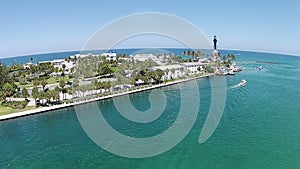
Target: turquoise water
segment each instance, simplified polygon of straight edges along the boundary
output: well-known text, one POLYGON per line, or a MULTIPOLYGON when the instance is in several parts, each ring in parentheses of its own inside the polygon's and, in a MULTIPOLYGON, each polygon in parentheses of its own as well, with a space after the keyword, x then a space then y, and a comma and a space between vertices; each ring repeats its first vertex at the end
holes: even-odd
MULTIPOLYGON (((174 148, 160 155, 148 158, 138 159, 130 159, 112 154, 102 149, 89 139, 81 127, 76 115, 74 108, 67 108, 36 115, 19 118, 0 122, 0 168, 117 168, 197 168, 226 169, 239 168, 243 169, 264 168, 300 168, 300 91, 299 87, 300 81, 300 57, 262 53, 238 52, 237 61, 246 70, 234 76, 227 76, 227 96, 225 109, 220 123, 214 134, 203 144, 198 144, 198 138, 205 120, 207 116, 210 104, 210 82, 208 77, 197 81, 201 96, 200 103, 200 108, 196 122, 187 136, 174 148), (242 79, 246 79, 248 83, 245 87, 231 88, 242 79), (264 70, 259 71, 254 68, 264 66, 264 70), (259 61, 268 62, 276 62, 277 64, 262 63, 259 61)), ((125 119, 117 112, 112 100, 101 101, 98 105, 107 121, 118 131, 130 136, 143 137, 155 135, 163 132, 176 120, 181 99, 177 85, 156 89, 163 91, 167 97, 167 108, 160 118, 148 124, 132 123, 125 119)), ((150 91, 130 95, 131 102, 139 110, 147 110, 150 106, 148 99, 150 91)))

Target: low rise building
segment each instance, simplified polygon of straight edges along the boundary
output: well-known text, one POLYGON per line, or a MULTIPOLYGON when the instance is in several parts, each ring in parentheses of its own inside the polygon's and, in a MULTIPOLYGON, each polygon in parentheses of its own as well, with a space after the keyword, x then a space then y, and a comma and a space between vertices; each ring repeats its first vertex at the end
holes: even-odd
POLYGON ((105 52, 107 53, 103 53, 99 56, 105 56, 107 60, 111 61, 112 59, 114 62, 117 58, 117 54, 113 52, 105 52))
POLYGON ((165 74, 164 75, 161 79, 162 81, 171 79, 180 78, 184 76, 185 74, 185 70, 184 66, 177 64, 175 65, 170 65, 158 66, 149 68, 150 71, 154 71, 158 69, 159 69, 163 70, 165 74))
POLYGON ((186 71, 187 70, 191 73, 198 73, 202 71, 204 71, 205 67, 205 65, 209 64, 208 63, 198 62, 189 62, 181 64, 185 67, 186 71))

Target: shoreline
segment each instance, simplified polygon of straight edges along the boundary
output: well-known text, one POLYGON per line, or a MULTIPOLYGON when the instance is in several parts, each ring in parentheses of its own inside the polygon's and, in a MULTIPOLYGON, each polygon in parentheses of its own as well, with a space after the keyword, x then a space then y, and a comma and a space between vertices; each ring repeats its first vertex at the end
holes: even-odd
POLYGON ((106 96, 99 97, 83 101, 75 102, 67 104, 66 103, 64 104, 56 105, 49 107, 44 107, 31 110, 23 111, 9 114, 3 115, 0 116, 0 121, 2 121, 17 118, 21 117, 28 116, 45 112, 60 109, 74 106, 88 103, 98 101, 109 99, 116 97, 122 96, 127 94, 131 94, 140 92, 154 89, 172 85, 185 82, 202 78, 207 77, 213 76, 215 74, 206 74, 208 75, 204 75, 197 77, 186 79, 178 80, 161 84, 154 85, 147 87, 119 93, 115 94, 111 94, 106 96))

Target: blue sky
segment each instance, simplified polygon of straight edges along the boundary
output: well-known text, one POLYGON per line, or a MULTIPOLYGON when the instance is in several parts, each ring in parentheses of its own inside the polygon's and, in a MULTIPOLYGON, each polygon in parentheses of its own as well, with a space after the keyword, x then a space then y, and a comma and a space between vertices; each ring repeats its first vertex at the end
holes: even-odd
MULTIPOLYGON (((255 51, 260 51, 300 55, 300 49, 298 41, 300 41, 300 3, 299 1, 281 0, 276 1, 264 0, 247 0, 243 1, 227 0, 207 0, 189 1, 163 0, 141 1, 143 0, 103 0, 99 1, 93 0, 86 1, 80 0, 66 0, 62 1, 58 0, 45 1, 29 0, 24 1, 10 0, 4 0, 0 2, 0 57, 7 57, 20 55, 61 51, 80 50, 91 35, 106 24, 123 16, 139 12, 160 12, 167 13, 178 16, 187 20, 199 28, 209 38, 216 34, 219 39, 219 47, 225 49, 237 49, 255 51)), ((125 44, 131 47, 144 47, 132 42, 125 44)), ((166 41, 166 46, 168 46, 168 41, 166 41)))

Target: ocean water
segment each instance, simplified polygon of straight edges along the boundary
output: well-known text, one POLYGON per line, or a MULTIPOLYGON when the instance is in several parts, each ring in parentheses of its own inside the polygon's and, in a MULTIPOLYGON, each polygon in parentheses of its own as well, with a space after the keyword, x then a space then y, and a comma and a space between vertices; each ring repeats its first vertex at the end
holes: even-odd
MULTIPOLYGON (((66 52, 50 53, 36 54, 32 55, 20 56, 5 58, 0 58, 0 62, 6 65, 10 65, 14 63, 19 63, 24 64, 29 62, 31 57, 32 59, 33 57, 33 63, 35 63, 43 61, 49 61, 57 59, 63 59, 72 55, 82 53, 87 53, 100 54, 106 52, 115 52, 118 54, 126 54, 128 55, 140 53, 163 54, 173 53, 186 59, 187 59, 191 58, 189 56, 185 56, 183 55, 183 51, 188 49, 183 49, 177 48, 179 49, 120 49, 102 50, 82 51, 70 51, 66 52)), ((211 53, 210 51, 206 50, 200 50, 204 53, 211 53)))
MULTIPOLYGON (((203 144, 198 144, 198 138, 208 113, 211 100, 211 86, 209 78, 196 80, 200 95, 200 107, 196 121, 188 135, 177 146, 162 154, 147 158, 136 159, 117 156, 101 148, 90 139, 81 127, 75 112, 75 108, 67 108, 44 113, 0 122, 0 168, 115 168, 150 168, 219 169, 229 169, 236 168, 243 169, 264 168, 269 169, 284 168, 300 168, 300 71, 300 57, 275 54, 233 51, 229 53, 241 54, 236 56, 238 64, 245 70, 233 76, 226 76, 227 90, 226 104, 222 118, 216 130, 210 138, 203 144), (247 79, 247 85, 243 87, 233 87, 243 79, 247 79), (264 70, 256 70, 260 66, 264 66, 264 70)), ((162 133, 172 125, 178 116, 181 100, 181 96, 178 87, 187 85, 192 82, 155 89, 164 92, 167 99, 167 103, 164 113, 156 120, 150 123, 143 124, 130 122, 119 114, 111 99, 103 101, 97 103, 108 123, 118 131, 127 135, 135 137, 147 137, 162 133)), ((151 90, 129 95, 131 102, 136 109, 144 111, 150 108, 149 97, 151 90)), ((222 51, 225 55, 228 51, 222 51)), ((88 108, 89 104, 84 105, 88 108)))

